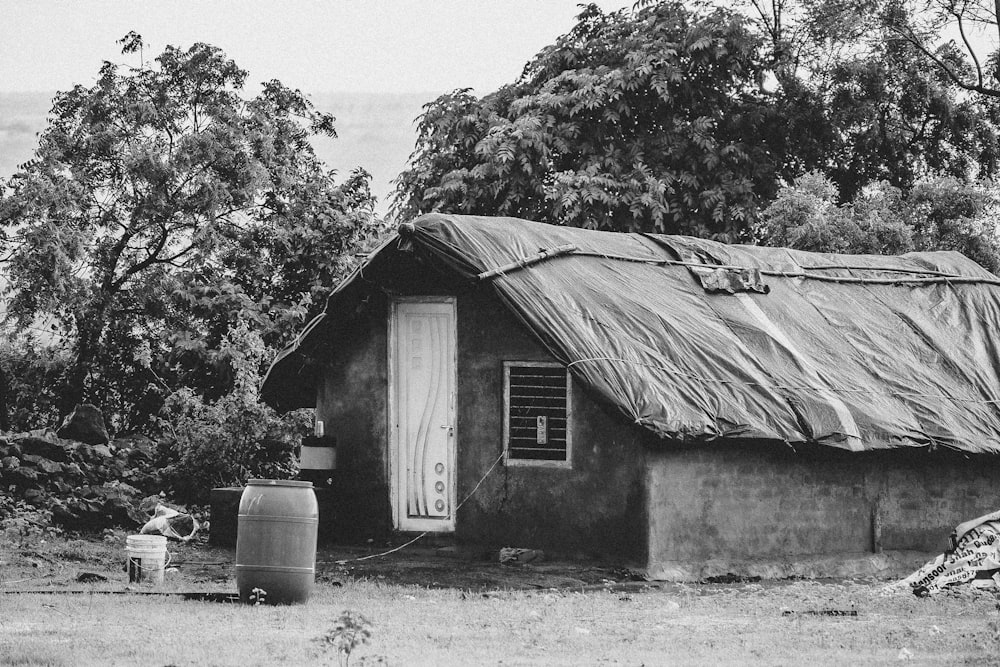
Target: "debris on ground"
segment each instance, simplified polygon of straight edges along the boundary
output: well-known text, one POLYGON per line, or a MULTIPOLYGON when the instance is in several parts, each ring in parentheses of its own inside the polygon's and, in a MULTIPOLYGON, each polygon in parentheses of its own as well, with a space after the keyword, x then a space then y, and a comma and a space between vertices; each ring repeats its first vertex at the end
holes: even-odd
POLYGON ((738 575, 730 572, 726 574, 706 577, 702 583, 717 584, 757 583, 761 581, 761 576, 754 576, 738 575))
POLYGON ((850 617, 858 617, 858 610, 826 609, 820 609, 818 610, 785 610, 781 612, 783 616, 805 615, 810 616, 850 617))
POLYGON ((958 525, 950 537, 952 546, 949 550, 933 559, 908 577, 888 588, 893 589, 909 586, 914 594, 921 597, 933 594, 951 586, 967 584, 975 588, 1000 588, 1000 510, 958 525))
POLYGON ((499 562, 502 564, 521 564, 542 561, 544 558, 544 551, 533 549, 504 547, 500 549, 499 556, 499 562))
POLYGON ((186 542, 192 539, 199 529, 199 522, 192 516, 161 504, 157 504, 153 516, 140 530, 140 534, 159 534, 174 539, 186 542))

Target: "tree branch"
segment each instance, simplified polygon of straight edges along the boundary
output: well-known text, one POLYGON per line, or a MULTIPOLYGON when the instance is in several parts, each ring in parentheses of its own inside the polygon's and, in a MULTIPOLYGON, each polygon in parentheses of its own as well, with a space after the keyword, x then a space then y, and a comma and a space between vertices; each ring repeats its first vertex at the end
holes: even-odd
POLYGON ((888 25, 889 29, 916 48, 927 58, 933 62, 954 83, 962 89, 972 92, 976 92, 989 97, 1000 97, 1000 90, 977 84, 973 84, 965 81, 945 62, 928 49, 915 35, 908 31, 904 31, 896 26, 888 25))
POLYGON ((155 248, 148 252, 147 257, 126 269, 118 279, 113 281, 112 285, 114 291, 118 291, 128 278, 156 263, 156 257, 164 248, 169 238, 169 233, 165 226, 161 226, 162 232, 156 242, 155 248))
POLYGON ((960 35, 966 49, 973 61, 977 74, 977 83, 981 88, 984 84, 984 79, 982 69, 978 58, 965 33, 963 18, 964 10, 960 12, 952 8, 950 12, 955 17, 960 35))

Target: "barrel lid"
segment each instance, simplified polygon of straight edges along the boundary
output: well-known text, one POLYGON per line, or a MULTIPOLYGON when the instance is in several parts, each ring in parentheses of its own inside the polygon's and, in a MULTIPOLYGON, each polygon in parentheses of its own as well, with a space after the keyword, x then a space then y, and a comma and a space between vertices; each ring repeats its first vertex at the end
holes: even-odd
POLYGON ((250 479, 247 483, 248 486, 276 486, 313 488, 313 483, 308 481, 290 480, 256 479, 250 479))

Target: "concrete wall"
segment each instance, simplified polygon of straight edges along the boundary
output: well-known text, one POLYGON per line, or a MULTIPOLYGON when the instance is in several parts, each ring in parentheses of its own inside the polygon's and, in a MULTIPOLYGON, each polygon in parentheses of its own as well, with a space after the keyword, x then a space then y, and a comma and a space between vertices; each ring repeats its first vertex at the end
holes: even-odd
POLYGON ((325 367, 317 397, 316 419, 323 420, 326 433, 337 439, 337 465, 330 490, 332 511, 321 517, 321 538, 343 543, 362 543, 368 539, 383 541, 390 532, 391 512, 389 504, 387 451, 388 396, 386 390, 387 374, 387 330, 385 319, 388 306, 383 298, 373 297, 369 307, 338 337, 329 341, 332 357, 325 367))
MULTIPOLYGON (((645 479, 641 430, 624 423, 613 410, 595 403, 577 387, 573 388, 573 460, 571 469, 498 465, 458 513, 455 538, 459 543, 486 548, 506 546, 538 548, 565 555, 607 556, 642 564, 646 552, 645 479)), ((330 355, 318 392, 316 418, 324 421, 327 433, 337 438, 338 460, 333 483, 334 516, 323 520, 324 538, 345 542, 384 539, 392 532, 388 477, 387 297, 374 289, 360 314, 340 336, 329 341, 330 355)), ((468 496, 503 451, 503 361, 550 361, 551 357, 506 310, 487 288, 456 291, 458 360, 456 440, 459 502, 468 496)), ((430 276, 422 280, 411 277, 387 288, 398 294, 427 295, 448 292, 430 276)))
MULTIPOLYGON (((646 545, 645 497, 642 431, 626 423, 617 413, 595 402, 575 384, 571 391, 572 468, 500 465, 458 513, 457 538, 463 542, 494 547, 502 546, 539 548, 567 555, 606 556, 643 563, 646 545)), ((552 361, 551 357, 487 291, 463 293, 458 298, 458 435, 459 500, 465 497, 502 452, 503 408, 503 361, 552 361)))
MULTIPOLYGON (((456 540, 490 549, 505 546, 539 548, 565 555, 602 556, 648 564, 654 573, 677 563, 802 558, 824 554, 871 553, 876 539, 873 516, 879 516, 881 548, 885 550, 939 551, 947 547, 947 536, 957 523, 1000 508, 1000 459, 915 450, 855 453, 820 447, 793 450, 782 445, 686 445, 661 441, 573 386, 573 457, 571 469, 498 465, 457 514, 456 540)), ((324 537, 343 542, 382 541, 392 533, 388 483, 387 295, 375 288, 344 332, 327 342, 330 355, 318 393, 317 416, 338 440, 338 465, 332 490, 334 511, 324 519, 324 537)), ((502 453, 503 361, 551 361, 550 356, 497 301, 488 288, 455 291, 458 313, 457 456, 459 501, 467 497, 502 453)), ((450 291, 432 277, 412 273, 397 285, 382 285, 399 294, 442 294, 450 291)))
POLYGON ((731 560, 784 559, 816 555, 873 552, 877 540, 884 550, 941 551, 948 546, 948 535, 956 524, 1000 508, 1000 462, 994 457, 968 458, 959 454, 921 450, 854 453, 827 448, 809 448, 796 452, 782 445, 689 446, 664 444, 648 451, 649 559, 651 569, 670 569, 671 565, 722 558, 731 560))

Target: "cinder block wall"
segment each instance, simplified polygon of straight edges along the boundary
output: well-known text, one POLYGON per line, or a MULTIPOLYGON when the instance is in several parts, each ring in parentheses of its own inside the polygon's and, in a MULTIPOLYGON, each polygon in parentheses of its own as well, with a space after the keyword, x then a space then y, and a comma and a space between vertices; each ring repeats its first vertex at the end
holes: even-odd
POLYGON ((664 443, 649 448, 647 472, 650 564, 699 561, 715 558, 745 560, 873 552, 876 513, 881 525, 881 547, 886 550, 940 551, 948 547, 948 535, 958 523, 1000 508, 1000 459, 914 449, 857 453, 819 447, 796 451, 784 445, 698 446, 664 443))

